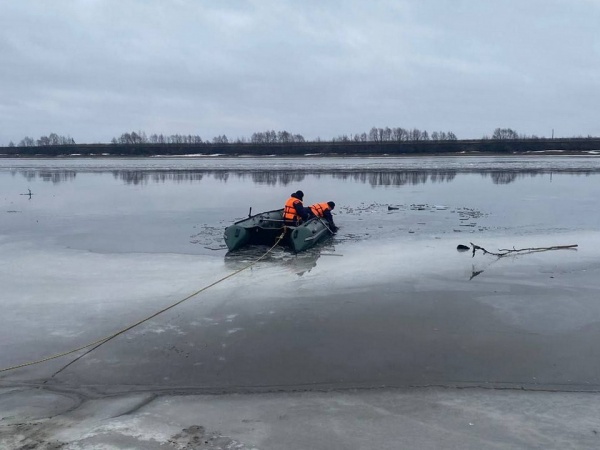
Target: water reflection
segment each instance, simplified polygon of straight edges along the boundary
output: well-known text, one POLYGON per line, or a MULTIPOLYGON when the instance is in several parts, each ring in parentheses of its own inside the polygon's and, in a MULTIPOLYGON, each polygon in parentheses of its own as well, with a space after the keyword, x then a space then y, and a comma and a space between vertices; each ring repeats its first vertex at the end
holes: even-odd
POLYGON ((350 172, 338 173, 332 174, 333 178, 345 180, 350 179, 375 186, 396 186, 424 184, 428 182, 434 183, 449 182, 455 178, 457 171, 428 170, 426 171, 410 171, 370 172, 350 172))
MULTIPOLYGON (((146 184, 149 182, 157 183, 172 182, 190 182, 201 181, 205 174, 201 172, 184 172, 162 171, 150 171, 128 170, 113 170, 111 173, 115 179, 121 180, 128 184, 138 185, 139 184, 146 184)), ((223 181, 226 181, 226 176, 223 181)))
MULTIPOLYGON (((509 170, 474 170, 470 169, 460 170, 455 169, 447 170, 438 169, 408 170, 375 170, 363 169, 343 170, 339 169, 315 170, 295 169, 290 171, 280 170, 237 170, 223 169, 203 170, 199 169, 191 170, 178 170, 167 169, 163 170, 111 170, 110 172, 114 178, 128 184, 134 185, 171 182, 180 183, 199 182, 205 177, 210 177, 222 182, 227 182, 230 177, 244 181, 250 180, 257 184, 276 186, 280 185, 285 186, 298 184, 308 176, 323 177, 329 177, 338 180, 350 180, 374 186, 393 186, 416 185, 431 183, 448 183, 454 180, 458 174, 477 173, 485 178, 489 177, 494 184, 509 184, 526 177, 535 177, 541 175, 552 175, 552 171, 540 169, 532 170, 513 169, 509 170)), ((78 172, 74 170, 37 170, 30 169, 16 171, 29 181, 38 179, 55 183, 74 180, 78 172)), ((588 176, 597 172, 592 171, 564 170, 559 173, 588 176)))
POLYGON ((532 177, 536 177, 544 172, 527 172, 503 171, 494 171, 487 173, 488 172, 481 173, 482 177, 486 178, 489 176, 494 184, 498 184, 503 185, 512 183, 519 178, 532 177))
POLYGON ((28 180, 26 181, 32 181, 38 179, 55 184, 67 181, 74 181, 77 175, 77 171, 71 170, 24 170, 18 172, 28 180))
MULTIPOLYGON (((513 182, 518 178, 518 174, 513 172, 494 172, 489 174, 482 174, 483 178, 484 177, 490 176, 494 184, 509 184, 513 182)), ((533 174, 529 176, 536 176, 533 174)))

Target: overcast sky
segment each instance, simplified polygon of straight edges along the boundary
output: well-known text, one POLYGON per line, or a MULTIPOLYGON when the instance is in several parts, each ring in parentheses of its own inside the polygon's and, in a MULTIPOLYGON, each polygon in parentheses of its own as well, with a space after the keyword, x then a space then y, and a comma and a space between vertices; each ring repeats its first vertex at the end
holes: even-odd
POLYGON ((265 0, 243 1, 212 0, 0 0, 0 145, 53 133, 72 136, 77 143, 107 142, 127 131, 199 135, 205 140, 224 133, 229 139, 248 137, 255 131, 284 130, 312 139, 367 132, 372 126, 415 128, 430 131, 453 131, 460 140, 491 135, 495 127, 511 128, 521 134, 560 137, 600 135, 600 0, 265 0))

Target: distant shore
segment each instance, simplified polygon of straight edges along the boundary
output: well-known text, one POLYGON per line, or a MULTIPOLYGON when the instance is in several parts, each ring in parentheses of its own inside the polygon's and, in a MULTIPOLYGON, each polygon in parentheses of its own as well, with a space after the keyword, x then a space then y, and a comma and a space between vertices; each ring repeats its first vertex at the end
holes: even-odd
POLYGON ((362 156, 431 156, 442 155, 446 156, 525 155, 560 155, 571 156, 576 155, 591 156, 600 155, 600 138, 570 138, 566 139, 521 139, 515 140, 493 139, 441 141, 363 142, 314 142, 259 144, 245 143, 211 144, 207 143, 197 144, 80 144, 48 146, 18 147, 0 147, 0 157, 6 158, 17 157, 172 157, 219 156, 229 157, 242 156, 362 156))

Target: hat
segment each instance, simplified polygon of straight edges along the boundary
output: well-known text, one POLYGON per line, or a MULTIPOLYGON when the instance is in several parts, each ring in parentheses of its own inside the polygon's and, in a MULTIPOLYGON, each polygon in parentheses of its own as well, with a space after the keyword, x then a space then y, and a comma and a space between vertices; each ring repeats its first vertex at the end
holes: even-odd
POLYGON ((295 196, 300 199, 302 199, 304 195, 303 191, 299 190, 295 192, 295 196))

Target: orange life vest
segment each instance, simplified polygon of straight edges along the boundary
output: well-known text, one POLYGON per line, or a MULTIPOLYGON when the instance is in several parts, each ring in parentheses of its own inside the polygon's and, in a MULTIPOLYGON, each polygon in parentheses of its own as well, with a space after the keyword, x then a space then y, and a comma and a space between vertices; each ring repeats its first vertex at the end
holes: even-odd
POLYGON ((325 211, 330 209, 328 204, 329 203, 325 202, 324 203, 320 203, 316 204, 310 206, 310 208, 315 215, 315 216, 320 217, 324 217, 324 213, 325 211))
POLYGON ((284 221, 297 223, 300 222, 301 218, 297 213, 296 209, 295 209, 294 205, 298 202, 302 205, 302 201, 294 197, 290 197, 286 202, 284 208, 283 217, 284 221))

